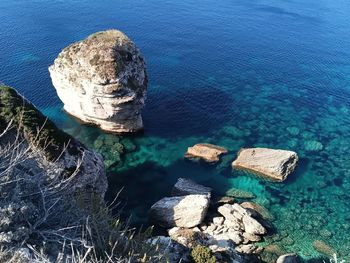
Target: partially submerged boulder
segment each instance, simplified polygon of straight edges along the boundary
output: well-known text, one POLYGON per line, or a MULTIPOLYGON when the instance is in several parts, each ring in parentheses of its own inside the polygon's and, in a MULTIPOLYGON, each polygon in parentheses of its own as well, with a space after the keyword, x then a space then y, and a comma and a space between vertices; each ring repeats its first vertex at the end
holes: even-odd
POLYGON ((300 258, 297 254, 291 253, 290 254, 286 254, 281 256, 277 259, 276 263, 297 263, 301 262, 300 259, 300 258))
POLYGON ((232 164, 233 168, 245 169, 259 174, 270 179, 280 181, 284 181, 294 170, 297 164, 298 160, 298 156, 295 152, 291 151, 283 150, 279 150, 264 148, 247 148, 245 149, 241 149, 236 160, 232 164))
POLYGON ((177 226, 190 228, 199 225, 203 220, 206 215, 209 204, 209 200, 208 196, 204 195, 185 195, 187 196, 166 197, 160 200, 153 205, 150 210, 150 221, 163 227, 169 228, 177 226))
POLYGON ((223 154, 227 153, 228 152, 225 148, 211 144, 205 143, 200 143, 188 148, 186 153, 185 154, 185 158, 192 159, 201 159, 207 162, 211 163, 215 163, 219 161, 219 157, 223 154))
POLYGON ((108 30, 93 34, 81 41, 74 43, 63 49, 49 69, 53 85, 56 89, 58 95, 64 104, 64 110, 84 122, 94 124, 107 131, 120 133, 121 132, 134 132, 143 128, 141 113, 146 97, 147 81, 146 68, 144 59, 137 47, 125 34, 117 30, 108 30))
POLYGON ((256 203, 247 201, 242 203, 241 202, 241 206, 250 211, 255 217, 259 216, 266 220, 273 220, 274 218, 274 216, 264 207, 256 203))
POLYGON ((210 197, 212 188, 207 187, 203 186, 199 184, 198 184, 192 180, 185 178, 179 178, 174 186, 172 190, 172 195, 175 196, 181 196, 193 194, 197 194, 206 195, 210 197))

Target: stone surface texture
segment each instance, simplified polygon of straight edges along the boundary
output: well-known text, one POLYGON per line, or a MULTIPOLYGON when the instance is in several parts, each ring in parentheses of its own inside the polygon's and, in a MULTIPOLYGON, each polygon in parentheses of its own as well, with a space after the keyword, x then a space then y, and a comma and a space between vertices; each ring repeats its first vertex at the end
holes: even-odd
POLYGON ((86 123, 94 124, 107 131, 120 133, 137 131, 143 128, 141 112, 145 102, 147 85, 147 78, 145 62, 141 54, 135 44, 123 33, 117 30, 108 30, 93 34, 81 41, 74 43, 63 49, 54 62, 49 68, 51 79, 59 97, 64 104, 65 111, 86 123))
POLYGON ((293 172, 297 164, 298 160, 298 156, 295 152, 291 151, 270 149, 266 148, 247 148, 245 149, 241 149, 236 160, 232 164, 233 168, 246 169, 257 173, 272 180, 283 181, 293 172))
POLYGON ((185 195, 187 196, 166 197, 160 200, 153 205, 150 210, 150 221, 163 227, 173 227, 177 226, 190 228, 199 225, 203 220, 207 212, 209 205, 209 198, 205 195, 185 195))
POLYGON ((188 148, 186 153, 185 154, 185 158, 190 158, 188 159, 196 158, 201 159, 207 162, 211 163, 215 163, 219 161, 219 157, 223 154, 227 153, 228 152, 225 148, 211 144, 205 143, 200 143, 188 148))

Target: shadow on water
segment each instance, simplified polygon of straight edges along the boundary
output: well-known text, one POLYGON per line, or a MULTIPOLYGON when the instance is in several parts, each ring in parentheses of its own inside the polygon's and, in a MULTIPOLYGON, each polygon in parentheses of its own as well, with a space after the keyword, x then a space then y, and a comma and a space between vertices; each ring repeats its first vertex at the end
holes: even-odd
POLYGON ((197 134, 208 134, 212 131, 214 131, 223 126, 223 120, 230 120, 227 115, 230 114, 233 102, 232 98, 222 90, 217 87, 209 86, 198 86, 196 87, 188 87, 171 91, 165 90, 150 91, 150 93, 144 113, 145 133, 149 133, 156 136, 173 137, 179 137, 194 136, 197 134))
POLYGON ((129 169, 115 173, 108 173, 108 181, 109 187, 106 196, 106 201, 112 201, 121 189, 122 189, 118 197, 118 201, 125 205, 121 215, 129 218, 131 210, 131 223, 139 226, 142 224, 147 224, 148 209, 157 201, 170 193, 172 184, 167 182, 167 170, 153 162, 145 162, 145 163, 129 169))

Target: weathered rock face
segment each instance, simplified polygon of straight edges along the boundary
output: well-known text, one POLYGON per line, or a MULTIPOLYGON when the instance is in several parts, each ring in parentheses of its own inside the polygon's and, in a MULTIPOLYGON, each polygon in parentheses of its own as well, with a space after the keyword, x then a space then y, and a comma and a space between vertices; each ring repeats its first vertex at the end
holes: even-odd
POLYGON ((204 143, 200 143, 188 148, 187 152, 185 154, 185 158, 192 159, 194 158, 201 159, 207 162, 211 163, 215 163, 219 161, 219 157, 223 154, 227 153, 228 152, 225 148, 211 144, 204 143))
POLYGON ((169 237, 161 236, 157 236, 147 240, 147 243, 148 242, 154 245, 158 245, 160 250, 161 251, 169 257, 167 262, 174 263, 185 262, 189 262, 191 261, 190 254, 190 249, 175 241, 169 237))
POLYGON ((172 190, 172 195, 175 196, 181 196, 193 194, 197 194, 206 195, 210 198, 211 192, 211 188, 200 185, 193 181, 189 179, 185 178, 179 178, 172 190))
MULTIPOLYGON (((61 252, 61 244, 67 238, 77 238, 69 231, 62 230, 68 226, 76 226, 80 221, 84 224, 92 206, 102 207, 104 195, 107 189, 107 181, 101 156, 90 150, 67 134, 60 130, 28 101, 10 87, 0 85, 0 190, 1 194, 0 203, 0 246, 7 250, 11 249, 11 253, 19 254, 18 263, 26 256, 23 251, 28 250, 29 245, 39 246, 45 242, 45 248, 49 249, 52 256, 61 252), (57 243, 50 245, 45 235, 38 235, 38 231, 45 230, 53 236, 59 232, 58 236, 62 236, 61 241, 57 236, 57 243)), ((24 262, 34 262, 29 260, 24 262)))
POLYGON ((246 149, 241 149, 236 160, 231 164, 235 168, 246 169, 257 173, 270 179, 280 181, 284 181, 289 174, 293 172, 296 166, 298 161, 298 157, 296 153, 292 151, 270 149, 266 148, 248 148, 246 149))
POLYGON ((203 220, 207 212, 209 205, 209 200, 208 196, 204 195, 186 195, 188 196, 166 197, 160 200, 153 205, 150 210, 150 221, 163 227, 169 228, 174 226, 190 228, 199 225, 203 220))
POLYGON ((126 35, 115 29, 96 33, 81 41, 75 43, 65 48, 55 60, 53 65, 49 67, 51 78, 58 95, 64 104, 64 108, 67 112, 76 117, 84 122, 98 125, 101 129, 112 132, 134 132, 143 128, 141 113, 145 101, 147 84, 147 77, 144 59, 135 45, 126 35))

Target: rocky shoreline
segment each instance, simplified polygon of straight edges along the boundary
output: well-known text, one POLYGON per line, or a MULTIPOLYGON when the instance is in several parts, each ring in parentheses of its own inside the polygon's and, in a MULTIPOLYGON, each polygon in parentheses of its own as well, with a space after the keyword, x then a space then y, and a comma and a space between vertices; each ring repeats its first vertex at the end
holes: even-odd
MULTIPOLYGON (((179 178, 173 189, 172 193, 173 197, 165 197, 153 205, 150 210, 150 221, 159 226, 167 228, 168 236, 160 236, 152 238, 152 242, 159 241, 164 247, 167 243, 172 245, 171 262, 187 262, 189 260, 190 250, 198 246, 208 247, 219 261, 217 262, 261 262, 260 254, 264 248, 256 244, 271 231, 271 223, 267 220, 272 218, 266 215, 269 213, 259 205, 252 202, 239 202, 233 199, 227 199, 225 204, 222 204, 222 200, 213 200, 211 197, 211 188, 200 185, 189 179, 183 178, 179 178)), ((299 262, 298 255, 282 255, 277 262, 299 262)))
MULTIPOLYGON (((234 188, 224 196, 215 196, 210 186, 200 185, 187 178, 179 178, 169 195, 154 203, 149 212, 149 222, 167 230, 167 235, 151 237, 145 243, 160 245, 170 258, 170 262, 191 262, 199 255, 206 254, 208 262, 231 262, 235 263, 256 262, 269 262, 286 263, 300 262, 298 255, 285 253, 279 246, 262 244, 273 235, 273 217, 265 207, 248 200, 255 198, 253 194, 234 188), (265 251, 280 257, 266 259, 262 256, 265 251)), ((49 69, 53 83, 66 111, 82 121, 99 126, 103 130, 116 133, 135 132, 143 128, 141 113, 146 98, 147 76, 144 59, 134 43, 122 32, 115 30, 108 30, 91 35, 86 39, 73 44, 64 49, 49 69)), ((28 171, 21 174, 28 178, 33 175, 33 171, 42 173, 46 170, 60 175, 58 179, 63 181, 72 176, 69 197, 83 193, 84 197, 83 204, 84 209, 94 202, 93 198, 98 197, 100 204, 104 205, 103 199, 108 186, 102 157, 59 129, 30 103, 8 86, 0 86, 0 126, 4 131, 11 122, 15 127, 15 132, 5 139, 9 141, 17 139, 13 136, 18 132, 25 145, 34 145, 35 153, 30 161, 21 163, 21 169, 28 171), (41 124, 44 134, 43 138, 35 136, 41 124), (20 109, 24 110, 24 118, 18 119, 20 109), (90 193, 86 199, 85 193, 90 193)), ((231 163, 232 169, 241 169, 275 182, 283 182, 294 172, 299 160, 297 153, 287 150, 263 148, 242 148, 231 163)), ((184 158, 194 161, 203 161, 215 166, 230 151, 226 148, 208 143, 199 143, 187 148, 184 158)), ((18 243, 21 239, 30 237, 32 229, 23 229, 23 222, 17 223, 21 207, 17 207, 11 222, 0 227, 3 243, 18 243), (17 230, 18 225, 22 226, 17 230)), ((119 156, 124 146, 116 138, 101 138, 95 142, 95 147, 102 151, 111 148, 119 156)), ((314 249, 327 256, 332 256, 336 251, 323 241, 315 240, 312 245, 314 249)), ((50 182, 51 178, 49 173, 46 178, 39 178, 37 182, 50 182)), ((7 208, 2 208, 6 213, 10 213, 7 208)))

